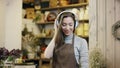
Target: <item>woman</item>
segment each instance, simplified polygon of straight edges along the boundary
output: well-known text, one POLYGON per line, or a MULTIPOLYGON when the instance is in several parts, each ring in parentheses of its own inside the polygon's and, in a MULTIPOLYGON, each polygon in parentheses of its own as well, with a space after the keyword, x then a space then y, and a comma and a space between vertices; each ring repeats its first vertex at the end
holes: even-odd
POLYGON ((84 68, 89 68, 88 59, 88 49, 86 40, 82 38, 77 36, 74 34, 75 28, 76 28, 78 24, 76 15, 72 12, 68 11, 64 11, 60 13, 57 17, 55 21, 55 34, 52 40, 46 49, 45 52, 44 56, 47 58, 51 58, 51 56, 53 60, 52 67, 53 68, 81 68, 79 67, 84 68))

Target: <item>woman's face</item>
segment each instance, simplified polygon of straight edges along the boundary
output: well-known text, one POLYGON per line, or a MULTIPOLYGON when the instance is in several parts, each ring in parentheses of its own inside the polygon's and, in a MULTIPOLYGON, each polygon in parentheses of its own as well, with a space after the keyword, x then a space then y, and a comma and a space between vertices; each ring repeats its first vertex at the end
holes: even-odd
POLYGON ((74 20, 70 17, 65 17, 63 20, 61 26, 62 24, 62 29, 63 33, 67 36, 73 33, 74 27, 74 20))

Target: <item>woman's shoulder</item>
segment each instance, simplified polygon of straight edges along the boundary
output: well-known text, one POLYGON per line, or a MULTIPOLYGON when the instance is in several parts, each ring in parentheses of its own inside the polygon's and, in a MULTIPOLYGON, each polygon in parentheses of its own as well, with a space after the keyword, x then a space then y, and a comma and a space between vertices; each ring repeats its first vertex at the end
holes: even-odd
POLYGON ((75 43, 79 44, 80 45, 85 44, 83 43, 87 43, 87 41, 83 38, 79 36, 75 35, 75 43))
POLYGON ((85 39, 77 35, 75 35, 75 40, 81 41, 85 40, 85 39))
POLYGON ((79 48, 77 49, 82 48, 86 48, 87 44, 87 41, 83 38, 76 35, 75 36, 75 42, 74 40, 75 47, 79 48))

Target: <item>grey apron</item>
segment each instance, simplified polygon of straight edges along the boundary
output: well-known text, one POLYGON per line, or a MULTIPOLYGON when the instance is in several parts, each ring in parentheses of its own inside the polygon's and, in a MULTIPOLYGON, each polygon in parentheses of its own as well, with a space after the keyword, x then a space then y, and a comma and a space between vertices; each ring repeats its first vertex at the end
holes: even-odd
POLYGON ((64 44, 62 45, 58 48, 54 48, 53 57, 53 63, 52 68, 79 68, 79 65, 77 63, 74 52, 74 44, 73 46, 74 42, 74 37, 73 35, 72 44, 64 44))

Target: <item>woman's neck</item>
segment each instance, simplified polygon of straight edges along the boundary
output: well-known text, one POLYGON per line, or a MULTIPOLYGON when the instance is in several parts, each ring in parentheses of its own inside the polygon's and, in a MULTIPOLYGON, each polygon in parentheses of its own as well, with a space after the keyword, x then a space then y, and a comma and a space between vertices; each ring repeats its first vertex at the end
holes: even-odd
POLYGON ((73 33, 67 36, 65 36, 65 40, 69 40, 73 38, 73 33))

